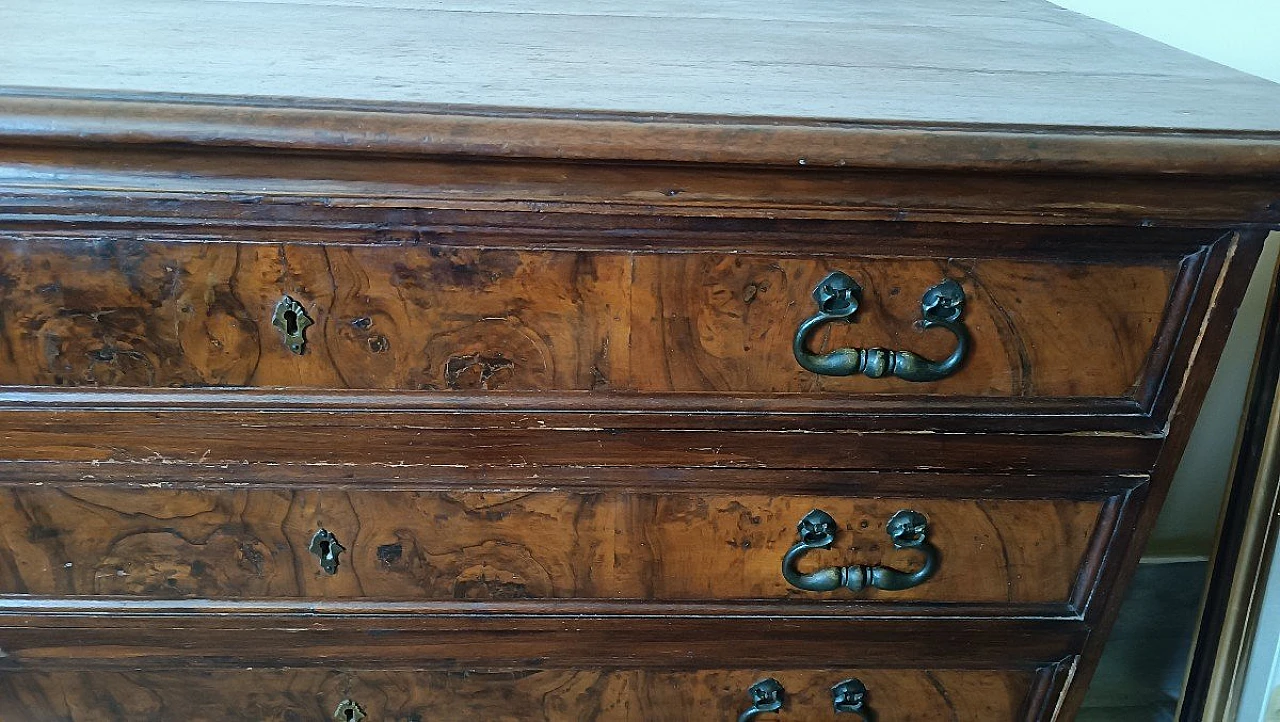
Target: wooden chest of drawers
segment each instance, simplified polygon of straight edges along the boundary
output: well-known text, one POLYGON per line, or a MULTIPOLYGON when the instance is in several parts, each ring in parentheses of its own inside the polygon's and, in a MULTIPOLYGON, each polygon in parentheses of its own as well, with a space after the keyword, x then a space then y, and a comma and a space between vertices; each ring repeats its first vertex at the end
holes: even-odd
POLYGON ((979 2, 963 17, 945 2, 897 2, 870 8, 726 3, 695 11, 586 5, 415 8, 380 2, 305 6, 306 24, 281 22, 303 5, 130 1, 109 9, 72 1, 10 10, 0 63, 0 331, 0 717, 30 720, 766 720, 1066 720, 1073 716, 1188 435, 1266 232, 1280 225, 1280 91, 1037 2, 979 2), (255 44, 255 57, 220 55, 238 44, 255 44))

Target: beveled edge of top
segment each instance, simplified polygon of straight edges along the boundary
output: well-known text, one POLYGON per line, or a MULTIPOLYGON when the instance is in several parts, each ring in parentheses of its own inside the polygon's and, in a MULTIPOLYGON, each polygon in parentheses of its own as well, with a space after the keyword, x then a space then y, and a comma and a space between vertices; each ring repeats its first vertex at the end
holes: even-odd
POLYGON ((89 145, 194 147, 316 153, 623 163, 738 165, 825 169, 908 170, 951 172, 1201 175, 1240 177, 1280 177, 1280 132, 964 124, 820 120, 735 116, 685 116, 446 105, 340 102, 288 98, 169 95, 0 87, 0 145, 89 145))

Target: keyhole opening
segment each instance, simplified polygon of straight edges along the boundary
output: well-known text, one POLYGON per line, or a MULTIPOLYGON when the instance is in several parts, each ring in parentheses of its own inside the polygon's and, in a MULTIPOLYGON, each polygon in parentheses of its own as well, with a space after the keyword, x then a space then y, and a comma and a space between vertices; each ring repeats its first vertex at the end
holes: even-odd
POLYGON ((321 569, 331 575, 336 574, 339 566, 338 557, 345 549, 333 534, 324 529, 320 529, 312 538, 308 546, 308 550, 319 559, 321 569))
POLYGON ((350 700, 344 700, 335 710, 333 718, 339 722, 360 722, 366 719, 366 715, 359 705, 350 700))
POLYGON ((297 314, 294 310, 286 310, 283 315, 286 325, 286 333, 291 336, 296 335, 298 331, 297 314))

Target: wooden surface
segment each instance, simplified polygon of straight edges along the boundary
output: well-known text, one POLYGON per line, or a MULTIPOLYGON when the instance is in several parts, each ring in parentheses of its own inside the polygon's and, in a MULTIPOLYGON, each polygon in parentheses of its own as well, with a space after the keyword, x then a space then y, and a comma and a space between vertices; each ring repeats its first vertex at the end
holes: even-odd
POLYGON ((725 430, 680 427, 680 411, 642 416, 640 428, 584 427, 570 425, 596 421, 594 414, 576 414, 545 427, 521 412, 482 414, 447 412, 421 415, 402 411, 371 413, 317 409, 299 412, 227 411, 214 406, 196 410, 21 410, 21 404, 0 417, 0 457, 8 461, 59 462, 58 470, 81 463, 92 480, 92 465, 124 464, 143 475, 152 463, 172 473, 232 467, 238 475, 258 466, 277 465, 282 477, 304 481, 347 472, 346 465, 367 466, 412 476, 440 470, 497 470, 536 467, 661 467, 956 471, 970 470, 996 473, 1038 471, 1146 474, 1158 458, 1163 439, 1147 434, 1093 432, 1059 435, 1020 432, 968 433, 935 430, 947 417, 928 419, 929 428, 891 431, 725 430), (644 427, 654 423, 666 426, 656 430, 644 427))
POLYGON ((429 246, 354 247, 116 242, 85 238, 6 243, 0 249, 5 282, 0 288, 0 382, 9 385, 161 387, 246 387, 464 391, 588 391, 647 394, 680 392, 849 394, 860 393, 1036 397, 1133 397, 1147 375, 1158 377, 1164 369, 1147 367, 1182 258, 1072 265, 991 259, 782 258, 766 255, 533 252, 429 246), (943 278, 957 278, 967 290, 963 320, 975 343, 962 371, 937 383, 815 375, 800 368, 790 349, 796 327, 816 310, 810 293, 832 269, 851 273, 866 289, 856 324, 830 323, 815 336, 814 350, 852 346, 906 349, 941 360, 956 343, 946 332, 919 333, 920 297, 943 278), (302 356, 292 353, 271 323, 273 306, 286 294, 300 302, 314 321, 302 356))
POLYGON ((334 243, 483 241, 486 246, 742 249, 772 240, 779 249, 864 253, 892 243, 896 252, 911 255, 941 246, 1003 251, 1015 257, 1083 248, 1095 253, 1209 241, 1244 223, 1280 223, 1274 180, 1280 160, 1251 145, 1189 136, 1162 148, 1148 135, 1090 150, 1097 136, 955 134, 896 131, 839 131, 775 126, 729 131, 719 125, 685 126, 683 141, 667 132, 640 139, 648 124, 563 120, 534 131, 506 125, 420 127, 423 117, 400 126, 397 115, 364 113, 338 119, 281 117, 273 127, 254 125, 254 111, 149 104, 0 98, 0 213, 8 230, 31 227, 60 236, 70 223, 116 237, 161 237, 178 225, 268 242, 323 239, 334 243), (717 165, 654 165, 682 143, 690 158, 717 165), (552 144, 557 162, 519 158, 540 153, 538 143, 552 144), (566 163, 575 153, 622 163, 566 163), (447 159, 424 157, 423 136, 447 159), (740 135, 754 139, 745 146, 730 145, 740 135), (325 119, 328 134, 308 125, 325 119), (809 159, 803 168, 792 162, 799 154, 809 159))
POLYGON ((789 693, 781 713, 761 718, 820 720, 847 720, 855 716, 834 713, 829 688, 854 675, 868 687, 868 702, 882 722, 974 720, 1009 722, 1017 721, 1036 677, 1035 672, 872 669, 766 670, 720 670, 674 673, 628 670, 548 671, 526 670, 478 670, 462 672, 383 672, 311 670, 113 673, 108 672, 0 673, 0 694, 9 713, 29 722, 156 722, 171 720, 329 720, 342 700, 356 701, 371 721, 453 719, 468 716, 495 722, 579 722, 643 722, 699 719, 732 720, 749 705, 746 689, 757 680, 773 675, 789 693))
POLYGON ((640 7, 620 2, 399 3, 385 0, 320 3, 132 0, 110 4, 64 0, 6 7, 0 14, 7 40, 0 52, 0 85, 235 96, 271 96, 323 100, 418 103, 669 114, 789 117, 811 119, 1280 131, 1280 91, 1276 86, 1043 2, 969 2, 960 13, 949 0, 900 0, 872 5, 723 1, 693 8, 669 0, 640 7))
POLYGON ((1085 552, 1099 533, 1100 501, 952 500, 798 496, 476 492, 311 491, 307 490, 189 491, 78 486, 58 489, 7 489, 0 510, 0 593, 48 596, 114 595, 150 598, 263 599, 277 598, 398 600, 592 598, 606 600, 849 600, 1067 604, 1081 578, 1085 552), (929 539, 944 558, 937 575, 913 590, 813 593, 792 588, 781 578, 781 557, 796 540, 795 524, 814 507, 832 513, 843 529, 833 549, 808 552, 800 569, 879 563, 911 572, 921 564, 918 552, 892 550, 883 525, 899 509, 915 509, 929 518, 929 539), (332 533, 344 547, 336 574, 326 574, 306 546, 320 527, 332 533))
POLYGON ((969 615, 966 607, 936 609, 905 615, 830 614, 804 619, 773 615, 766 606, 735 610, 696 606, 601 605, 588 612, 561 604, 542 603, 534 613, 510 609, 510 605, 443 604, 392 613, 348 610, 312 603, 302 610, 268 606, 247 614, 209 602, 180 610, 174 603, 131 604, 115 599, 99 599, 97 605, 37 598, 25 602, 6 600, 3 632, 7 656, 0 660, 0 671, 230 669, 303 667, 325 669, 452 670, 531 666, 564 670, 622 667, 664 671, 714 669, 759 670, 813 667, 815 650, 821 650, 823 666, 860 667, 945 665, 953 669, 1035 668, 1071 657, 1088 636, 1088 626, 1076 619, 1027 614, 1005 618, 969 615))
POLYGON ((829 670, 862 670, 880 719, 1071 719, 1183 448, 1266 230, 1280 224, 1280 99, 1274 87, 1038 2, 896 0, 871 6, 735 2, 701 5, 324 3, 123 0, 108 7, 72 1, 0 10, 0 480, 0 708, 57 721, 226 717, 322 719, 353 689, 390 718, 462 713, 485 719, 654 719, 737 714, 746 685, 771 671, 794 689, 797 720, 826 713, 829 670), (787 347, 821 274, 845 266, 867 287, 860 320, 821 342, 879 344, 938 354, 950 340, 910 331, 924 287, 950 275, 965 284, 975 354, 957 376, 931 385, 800 375, 787 347), (884 550, 883 520, 904 506, 927 512, 943 559, 938 577, 907 593, 800 595, 777 578, 798 516, 822 504, 849 528, 816 563, 911 563, 910 554, 884 550), (292 356, 266 319, 286 292, 314 313, 307 354, 292 356), (348 548, 330 577, 304 547, 322 524, 348 548))

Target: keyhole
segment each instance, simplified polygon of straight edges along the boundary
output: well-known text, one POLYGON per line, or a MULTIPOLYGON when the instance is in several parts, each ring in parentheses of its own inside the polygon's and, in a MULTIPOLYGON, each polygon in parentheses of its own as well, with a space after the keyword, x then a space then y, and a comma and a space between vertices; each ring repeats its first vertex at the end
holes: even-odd
POLYGON ((277 305, 273 313, 272 324, 284 334, 286 344, 293 353, 301 355, 304 351, 305 340, 304 335, 307 328, 314 323, 301 305, 289 296, 285 296, 277 305))
POLYGON ((320 529, 313 537, 308 547, 311 553, 318 557, 323 571, 331 575, 337 573, 339 565, 339 556, 345 549, 333 534, 324 529, 320 529))
POLYGON ((348 699, 341 702, 335 711, 333 718, 341 722, 361 722, 367 718, 360 706, 353 701, 348 699))

